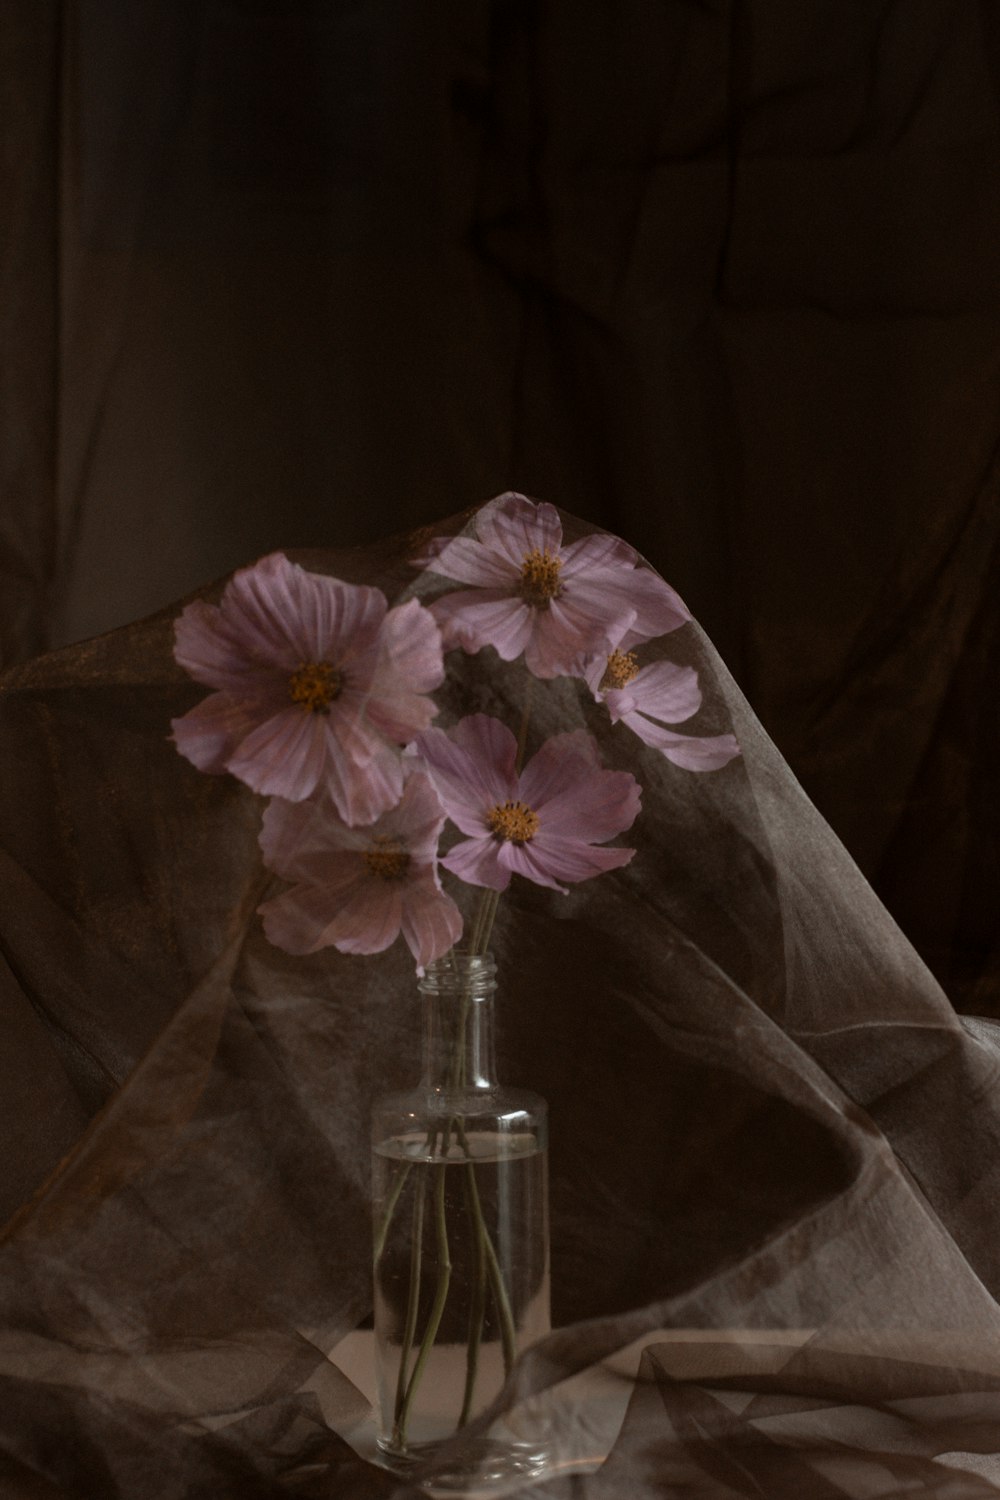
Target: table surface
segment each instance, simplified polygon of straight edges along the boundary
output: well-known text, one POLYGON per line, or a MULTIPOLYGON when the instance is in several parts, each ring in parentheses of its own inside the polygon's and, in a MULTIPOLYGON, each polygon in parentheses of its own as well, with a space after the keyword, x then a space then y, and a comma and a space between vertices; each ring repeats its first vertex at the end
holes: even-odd
MULTIPOLYGON (((558 1459, 533 1482, 551 1479, 554 1474, 593 1471, 605 1460, 621 1429, 644 1348, 656 1344, 661 1359, 675 1378, 707 1380, 741 1372, 778 1372, 810 1336, 810 1330, 694 1330, 662 1329, 651 1331, 601 1363, 518 1405, 507 1420, 519 1439, 543 1441, 550 1432, 558 1430, 558 1459)), ((374 1371, 374 1342, 371 1330, 358 1330, 345 1337, 330 1354, 332 1366, 359 1392, 360 1399, 346 1419, 343 1412, 343 1386, 335 1387, 340 1410, 324 1412, 331 1425, 365 1460, 377 1461, 373 1412, 376 1397, 374 1371)), ((507 1485, 491 1486, 491 1493, 499 1496, 514 1488, 523 1492, 532 1482, 521 1477, 507 1485)), ((753 1399, 752 1394, 733 1392, 726 1395, 736 1411, 753 1399)), ((323 1405, 324 1385, 322 1377, 311 1385, 323 1405)), ((327 1388, 328 1404, 335 1393, 327 1388)), ((448 1490, 452 1498, 463 1492, 448 1490)))

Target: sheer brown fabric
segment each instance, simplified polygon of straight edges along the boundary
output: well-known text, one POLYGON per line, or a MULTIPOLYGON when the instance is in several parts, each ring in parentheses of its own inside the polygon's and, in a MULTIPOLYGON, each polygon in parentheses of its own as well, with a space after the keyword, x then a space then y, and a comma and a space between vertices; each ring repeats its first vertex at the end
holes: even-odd
MULTIPOLYGON (((737 733, 743 757, 711 775, 685 773, 645 747, 566 678, 536 692, 532 737, 584 723, 598 736, 606 762, 633 768, 645 788, 632 865, 560 896, 515 881, 498 918, 502 1076, 546 1095, 552 1110, 553 1335, 517 1367, 499 1405, 552 1443, 561 1467, 541 1491, 554 1496, 801 1495, 980 1497, 1000 1491, 997 1191, 1000 1059, 990 1023, 964 1026, 765 735, 704 633, 693 623, 661 640, 663 654, 698 667, 706 701, 692 730, 737 733)), ((369 1311, 367 1113, 373 1094, 413 1077, 417 1008, 410 956, 289 958, 265 942, 255 910, 269 884, 256 848, 261 802, 230 778, 199 775, 167 740, 169 721, 202 695, 172 661, 171 611, 8 672, 0 701, 3 992, 6 1229, 0 1249, 0 1452, 11 1497, 378 1496, 396 1487, 345 1441, 363 1428, 364 1399, 327 1356, 369 1311)), ((442 721, 478 707, 518 717, 526 677, 488 652, 450 658, 442 721)), ((399 594, 432 586, 410 566, 413 538, 366 549, 298 555, 307 565, 399 594)))

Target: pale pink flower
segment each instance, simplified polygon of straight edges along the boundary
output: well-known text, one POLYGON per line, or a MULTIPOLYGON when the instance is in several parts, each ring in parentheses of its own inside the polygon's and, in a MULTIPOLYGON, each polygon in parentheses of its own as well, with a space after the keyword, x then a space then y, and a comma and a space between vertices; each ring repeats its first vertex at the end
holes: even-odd
POLYGON ((630 862, 634 849, 594 847, 630 827, 640 808, 640 787, 631 773, 602 769, 593 737, 581 730, 550 737, 519 774, 516 769, 517 744, 513 733, 497 719, 479 713, 461 720, 449 734, 432 728, 417 737, 413 746, 432 778, 450 819, 467 838, 453 847, 441 862, 466 883, 503 891, 514 873, 565 893, 561 880, 576 883, 630 862))
POLYGON ((690 771, 708 771, 720 768, 741 752, 733 734, 697 737, 676 733, 665 725, 684 722, 695 714, 703 701, 695 669, 660 660, 642 668, 631 646, 639 642, 629 633, 613 651, 595 656, 581 664, 580 670, 597 701, 605 703, 613 723, 622 721, 647 744, 659 750, 672 762, 690 771))
POLYGON ((427 694, 441 684, 444 674, 439 630, 429 612, 415 599, 390 611, 381 591, 310 573, 276 553, 233 575, 217 607, 201 601, 188 605, 175 624, 175 658, 198 681, 217 690, 171 726, 179 750, 202 771, 229 772, 260 793, 298 801, 327 789, 340 815, 350 824, 369 822, 400 800, 403 781, 399 747, 431 723, 437 708, 427 694))
POLYGON ((443 595, 429 606, 442 629, 446 649, 458 645, 472 654, 491 644, 503 660, 513 660, 523 653, 530 672, 543 679, 570 672, 579 655, 597 650, 627 628, 646 640, 674 629, 691 617, 675 592, 653 570, 640 565, 639 555, 619 538, 599 532, 563 546, 560 516, 554 507, 511 492, 485 505, 476 516, 476 537, 437 538, 418 562, 433 572, 473 587, 443 595))
POLYGON ((400 803, 368 827, 350 827, 339 817, 328 797, 298 804, 275 798, 264 813, 260 842, 266 866, 294 884, 291 889, 259 907, 268 940, 289 953, 308 954, 330 945, 349 955, 381 952, 402 934, 421 970, 459 940, 463 923, 455 902, 442 890, 436 865, 437 843, 446 817, 430 780, 417 769, 407 779, 400 803))

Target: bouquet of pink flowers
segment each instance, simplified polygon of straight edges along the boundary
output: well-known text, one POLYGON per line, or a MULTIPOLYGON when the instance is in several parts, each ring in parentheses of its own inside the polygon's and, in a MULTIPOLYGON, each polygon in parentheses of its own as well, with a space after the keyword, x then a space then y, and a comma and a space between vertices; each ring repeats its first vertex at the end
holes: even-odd
POLYGON ((631 827, 640 809, 640 786, 630 771, 603 766, 595 737, 583 728, 551 734, 527 757, 534 682, 575 678, 582 697, 682 769, 707 772, 739 754, 733 735, 692 736, 675 729, 699 710, 701 695, 695 670, 659 659, 642 664, 642 647, 690 619, 676 593, 621 540, 599 532, 566 544, 556 508, 507 493, 477 511, 473 534, 437 537, 414 558, 431 602, 412 597, 391 607, 381 590, 307 572, 277 553, 234 575, 217 606, 191 603, 176 624, 176 658, 212 694, 172 725, 179 750, 202 771, 233 774, 268 799, 259 840, 266 866, 290 884, 259 908, 270 942, 296 955, 332 946, 347 954, 378 954, 402 935, 421 974, 447 954, 459 1000, 443 1023, 447 1052, 430 1107, 400 1105, 376 1154, 376 1285, 395 1306, 376 1318, 384 1426, 379 1445, 395 1461, 413 1454, 407 1426, 458 1279, 469 1302, 454 1313, 468 1329, 463 1391, 449 1420, 463 1427, 470 1415, 487 1330, 509 1371, 521 1330, 528 1339, 547 1328, 547 1269, 544 1273, 546 1311, 529 1326, 513 1266, 547 1265, 547 1252, 511 1248, 511 1203, 523 1193, 523 1220, 535 1212, 544 1236, 545 1212, 532 1210, 531 1160, 544 1153, 543 1130, 525 1100, 493 1104, 500 1131, 485 1130, 464 1049, 475 1026, 479 983, 499 897, 515 875, 557 891, 628 864, 635 850, 609 842, 631 827), (517 729, 481 711, 440 729, 433 694, 445 684, 445 654, 455 648, 473 655, 489 647, 506 664, 522 657, 526 670, 517 729), (442 881, 441 870, 483 893, 467 919, 442 881), (489 1185, 500 1161, 512 1165, 504 1190, 489 1185), (460 1191, 444 1167, 464 1173, 460 1191), (463 1252, 467 1269, 452 1274, 463 1252))
POLYGON ((491 908, 514 874, 557 891, 628 863, 634 850, 607 844, 631 826, 640 808, 640 787, 630 772, 602 767, 594 738, 582 729, 552 736, 524 763, 530 713, 526 702, 518 734, 495 717, 475 713, 447 729, 431 727, 438 712, 432 695, 445 681, 444 654, 455 647, 472 654, 490 646, 507 663, 521 656, 533 679, 575 678, 611 716, 675 764, 691 771, 715 770, 739 753, 733 735, 693 736, 676 731, 702 703, 696 671, 664 661, 640 665, 641 646, 685 623, 690 616, 675 592, 622 540, 599 532, 566 545, 557 509, 506 493, 477 512, 474 536, 437 537, 414 562, 440 579, 442 591, 428 606, 414 597, 391 608, 382 591, 306 571, 277 552, 233 576, 218 606, 193 602, 177 620, 175 658, 213 693, 172 725, 179 751, 203 772, 230 773, 269 799, 260 839, 265 865, 292 885, 260 908, 268 938, 286 951, 304 955, 330 945, 352 955, 382 952, 402 933, 421 971, 462 937, 463 915, 441 882, 440 867, 484 893, 466 946, 480 952, 488 938, 491 908), (448 819, 463 837, 441 857, 438 846, 448 819))

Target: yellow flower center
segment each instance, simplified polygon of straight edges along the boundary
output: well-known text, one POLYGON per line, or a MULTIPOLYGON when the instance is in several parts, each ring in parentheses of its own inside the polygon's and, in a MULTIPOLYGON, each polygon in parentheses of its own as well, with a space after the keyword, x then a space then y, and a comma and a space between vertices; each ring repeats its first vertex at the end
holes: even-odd
POLYGON ((563 560, 545 550, 534 548, 525 555, 522 564, 520 584, 520 596, 530 605, 540 608, 548 607, 551 600, 558 597, 564 590, 559 578, 563 560))
POLYGON ((339 695, 343 686, 342 675, 327 662, 302 662, 289 679, 289 693, 292 701, 308 712, 325 714, 329 713, 329 706, 339 695))
POLYGON ((538 830, 539 820, 537 813, 530 807, 522 802, 507 801, 501 805, 496 805, 487 813, 486 820, 489 830, 503 840, 519 844, 529 842, 538 830))
POLYGON ((621 689, 627 686, 636 676, 640 670, 636 654, 630 651, 625 652, 615 649, 608 658, 606 667, 599 685, 599 691, 604 692, 610 689, 621 689))
POLYGON ((385 835, 375 835, 371 846, 363 855, 363 860, 369 874, 386 881, 398 881, 405 877, 410 861, 410 854, 402 843, 385 835))

